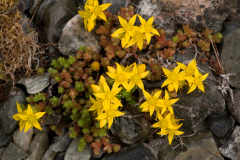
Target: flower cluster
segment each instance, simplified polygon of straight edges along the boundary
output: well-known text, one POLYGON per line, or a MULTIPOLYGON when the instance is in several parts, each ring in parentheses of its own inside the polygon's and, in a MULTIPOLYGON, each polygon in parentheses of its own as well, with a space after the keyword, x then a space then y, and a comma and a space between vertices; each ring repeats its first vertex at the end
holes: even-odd
POLYGON ((110 3, 99 5, 99 4, 98 0, 87 0, 84 7, 84 11, 79 11, 79 15, 84 19, 84 23, 85 29, 89 31, 90 32, 94 27, 96 23, 96 20, 99 16, 99 18, 105 20, 103 21, 107 21, 105 14, 102 12, 105 10, 112 4, 110 3))
POLYGON ((110 89, 103 75, 100 77, 99 81, 99 85, 91 85, 92 88, 94 93, 93 93, 96 98, 97 99, 90 98, 93 104, 89 110, 92 111, 96 111, 98 115, 96 119, 100 120, 100 129, 108 123, 108 128, 110 128, 113 122, 113 118, 121 116, 125 113, 118 111, 118 107, 122 107, 121 101, 117 98, 117 94, 123 89, 125 89, 129 91, 135 87, 137 85, 139 88, 144 90, 144 87, 141 79, 145 77, 148 73, 148 71, 145 71, 146 67, 145 64, 142 64, 138 65, 135 63, 131 65, 126 67, 122 66, 117 63, 116 64, 117 68, 116 69, 110 66, 108 66, 108 70, 107 75, 113 79, 114 81, 113 87, 110 89), (118 86, 122 85, 124 88, 118 86))
POLYGON ((12 116, 16 121, 20 121, 19 124, 20 128, 20 132, 22 131, 25 126, 25 128, 24 133, 30 129, 30 128, 34 126, 35 127, 40 130, 42 130, 42 129, 38 121, 39 121, 39 119, 46 113, 44 112, 33 113, 33 111, 30 105, 29 104, 27 110, 23 111, 18 103, 17 102, 17 107, 18 113, 17 113, 12 116))
POLYGON ((123 18, 120 16, 118 16, 119 21, 122 27, 122 28, 117 29, 111 36, 115 38, 120 39, 121 41, 122 48, 127 48, 135 44, 137 44, 138 48, 141 50, 142 50, 144 42, 144 40, 147 40, 147 44, 149 44, 152 36, 155 35, 156 35, 160 36, 158 31, 152 27, 154 17, 149 18, 147 22, 143 19, 140 15, 134 15, 128 22, 123 18), (137 16, 140 19, 141 25, 140 27, 134 25, 137 16))

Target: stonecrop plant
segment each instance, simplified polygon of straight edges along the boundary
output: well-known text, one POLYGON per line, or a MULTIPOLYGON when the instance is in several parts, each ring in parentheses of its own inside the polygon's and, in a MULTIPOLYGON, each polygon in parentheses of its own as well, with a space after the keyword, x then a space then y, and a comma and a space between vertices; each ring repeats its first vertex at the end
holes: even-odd
MULTIPOLYGON (((99 85, 91 85, 93 90, 93 94, 97 99, 90 98, 93 104, 89 110, 97 112, 98 116, 96 119, 100 121, 100 129, 107 124, 109 129, 112 125, 113 121, 115 117, 118 117, 124 114, 124 112, 120 112, 120 107, 124 107, 121 103, 121 96, 120 99, 117 95, 121 90, 125 90, 129 92, 137 86, 142 90, 146 101, 139 106, 142 110, 142 112, 150 112, 151 117, 155 111, 158 122, 152 125, 154 127, 162 130, 157 134, 164 135, 168 135, 169 144, 171 144, 173 139, 175 135, 180 135, 184 133, 184 132, 177 130, 183 125, 179 123, 180 119, 175 119, 174 111, 172 105, 177 102, 179 98, 174 99, 169 97, 169 94, 167 90, 165 90, 165 96, 162 98, 161 94, 163 90, 159 90, 150 94, 144 89, 143 81, 142 78, 146 77, 149 71, 145 71, 146 67, 145 64, 140 64, 138 65, 135 63, 129 66, 125 67, 117 63, 116 64, 116 69, 110 66, 107 67, 108 69, 107 75, 112 78, 114 82, 111 89, 102 74, 99 80, 99 85)), ((188 85, 190 89, 189 89, 188 93, 194 91, 197 87, 204 92, 203 81, 207 78, 208 74, 201 75, 198 70, 195 59, 193 59, 187 66, 179 62, 178 65, 172 72, 164 68, 162 68, 167 78, 163 83, 162 87, 169 85, 168 88, 171 92, 173 90, 178 91, 179 85, 182 89, 182 84, 188 85)))

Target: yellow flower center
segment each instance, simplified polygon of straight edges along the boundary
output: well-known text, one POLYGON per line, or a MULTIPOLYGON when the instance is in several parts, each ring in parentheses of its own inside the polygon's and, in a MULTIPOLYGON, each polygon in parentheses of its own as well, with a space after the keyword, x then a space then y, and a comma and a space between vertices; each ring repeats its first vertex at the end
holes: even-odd
POLYGON ((167 128, 168 126, 168 122, 165 120, 163 120, 159 123, 161 123, 161 128, 167 128))
POLYGON ((170 101, 166 100, 168 101, 165 100, 164 105, 168 107, 172 105, 171 104, 170 101))
POLYGON ((35 116, 34 115, 30 115, 28 118, 28 122, 31 124, 35 123, 37 120, 35 116))
POLYGON ((135 75, 132 77, 132 81, 135 83, 136 83, 141 79, 139 75, 135 75))
POLYGON ((197 86, 201 84, 202 82, 199 77, 195 77, 195 83, 197 86))
POLYGON ((149 99, 148 102, 150 105, 155 105, 156 103, 156 99, 152 97, 152 98, 149 99))
POLYGON ((100 7, 96 7, 95 6, 94 11, 96 14, 100 14, 101 12, 101 8, 100 7))
POLYGON ((124 26, 123 26, 126 31, 131 31, 132 28, 131 25, 127 24, 124 26))
POLYGON ((114 97, 114 95, 110 92, 106 94, 106 99, 107 99, 111 101, 114 97))
POLYGON ((193 75, 194 73, 194 69, 189 67, 187 67, 185 71, 187 74, 188 75, 193 75))
POLYGON ((177 81, 178 75, 176 73, 172 73, 169 77, 169 80, 173 81, 177 81))
POLYGON ((145 26, 145 30, 146 32, 150 32, 152 27, 150 24, 146 24, 145 26))
POLYGON ((123 74, 119 74, 118 76, 117 74, 116 81, 117 81, 121 83, 122 82, 125 80, 125 76, 123 74))

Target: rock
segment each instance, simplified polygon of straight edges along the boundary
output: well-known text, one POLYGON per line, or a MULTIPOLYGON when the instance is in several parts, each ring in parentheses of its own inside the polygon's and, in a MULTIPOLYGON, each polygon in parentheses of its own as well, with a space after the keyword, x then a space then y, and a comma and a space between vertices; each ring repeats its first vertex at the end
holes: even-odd
POLYGON ((218 149, 213 137, 212 132, 208 131, 206 132, 199 132, 194 135, 190 137, 182 138, 182 141, 184 145, 180 145, 177 147, 173 149, 171 149, 181 143, 174 140, 170 146, 167 139, 162 138, 158 138, 159 142, 159 160, 199 160, 211 160, 224 160, 224 159, 218 151, 218 149))
POLYGON ((70 20, 69 20, 63 29, 61 37, 59 41, 59 50, 62 54, 67 55, 71 54, 75 54, 81 45, 89 46, 92 50, 94 52, 100 52, 101 48, 99 40, 96 38, 98 37, 95 32, 96 31, 87 32, 89 31, 85 30, 84 23, 80 21, 81 17, 80 15, 76 15, 70 20))
POLYGON ((50 146, 46 152, 45 153, 43 157, 42 156, 42 160, 55 160, 56 156, 57 156, 57 152, 54 152, 52 149, 53 145, 50 145, 50 146))
POLYGON ((62 152, 58 154, 55 160, 64 160, 65 154, 65 152, 62 152))
POLYGON ((11 133, 7 135, 0 135, 0 147, 7 146, 8 146, 10 142, 11 142, 13 138, 13 134, 11 133))
POLYGON ((6 149, 3 154, 2 160, 21 160, 27 157, 29 157, 27 156, 29 155, 24 152, 13 143, 11 142, 6 149))
POLYGON ((2 160, 3 154, 6 149, 6 147, 0 147, 0 160, 2 160))
MULTIPOLYGON (((151 125, 146 119, 141 116, 129 118, 124 116, 120 116, 120 117, 115 118, 115 122, 117 123, 113 123, 110 129, 113 135, 118 137, 123 143, 130 145, 134 144, 140 141, 144 141, 147 138, 151 131, 151 125)), ((124 115, 130 115, 129 112, 125 112, 126 114, 124 115)))
MULTIPOLYGON (((27 14, 23 13, 22 14, 22 18, 20 22, 20 24, 22 27, 24 33, 27 34, 32 31, 35 27, 35 25, 33 21, 29 24, 29 27, 28 24, 30 22, 31 16, 30 18, 27 14)), ((37 35, 36 38, 37 40, 37 35)))
MULTIPOLYGON (((49 0, 47 1, 43 1, 36 12, 35 21, 36 26, 38 26, 38 32, 41 43, 42 43, 46 44, 50 42, 55 43, 55 44, 59 42, 60 37, 62 33, 62 30, 67 22, 74 16, 78 13, 78 8, 80 0, 72 0, 70 4, 68 0, 49 0)), ((51 56, 53 54, 57 55, 61 53, 55 48, 51 45, 50 44, 48 52, 51 56)))
POLYGON ((37 134, 41 132, 45 132, 47 135, 50 131, 50 128, 44 125, 41 125, 40 123, 42 130, 40 130, 34 127, 33 130, 33 134, 37 134))
POLYGON ((65 135, 61 137, 58 141, 53 144, 52 150, 56 152, 59 152, 66 151, 70 144, 71 144, 72 140, 71 137, 70 139, 68 133, 65 134, 65 135))
POLYGON ((17 113, 18 113, 16 105, 16 102, 24 104, 27 102, 25 100, 26 96, 24 91, 20 89, 15 87, 13 91, 9 94, 10 97, 0 103, 0 125, 2 130, 5 134, 9 134, 14 131, 18 124, 18 122, 13 119, 12 116, 17 113))
POLYGON ((239 123, 240 123, 240 99, 239 100, 240 93, 240 89, 237 89, 233 91, 234 104, 232 101, 231 97, 229 95, 229 98, 227 100, 227 106, 228 110, 233 118, 239 123))
POLYGON ((49 82, 50 75, 47 71, 47 73, 42 74, 44 75, 39 74, 33 75, 29 77, 20 79, 17 83, 20 84, 24 85, 26 88, 28 93, 31 94, 35 94, 40 92, 48 86, 49 86, 50 83, 49 82))
POLYGON ((162 143, 166 141, 167 144, 167 140, 164 138, 154 138, 156 139, 151 139, 153 140, 149 141, 148 145, 152 148, 153 153, 158 157, 160 156, 160 151, 159 147, 160 147, 162 143))
POLYGON ((111 3, 112 3, 107 9, 110 13, 115 14, 117 14, 117 11, 120 10, 120 7, 125 7, 126 0, 117 1, 115 0, 102 0, 102 4, 111 3))
POLYGON ((33 14, 34 13, 36 8, 38 4, 41 0, 32 0, 31 4, 30 5, 29 12, 32 16, 33 14))
POLYGON ((203 1, 195 1, 183 0, 179 1, 159 0, 142 0, 137 7, 140 15, 144 15, 148 18, 154 16, 154 21, 158 26, 158 28, 162 28, 166 30, 167 35, 171 35, 175 34, 176 26, 180 26, 188 24, 195 30, 200 31, 206 28, 203 21, 202 14, 208 27, 213 30, 213 33, 219 32, 222 28, 222 24, 226 19, 231 12, 233 8, 237 8, 237 0, 230 1, 228 0, 221 0, 217 1, 213 0, 203 1))
POLYGON ((28 10, 31 4, 32 0, 22 0, 25 2, 26 6, 26 10, 28 10))
POLYGON ((221 55, 221 62, 225 71, 225 73, 233 73, 237 74, 235 76, 231 76, 229 82, 230 85, 236 88, 240 88, 240 72, 239 68, 240 58, 240 47, 238 42, 240 41, 240 29, 237 30, 229 34, 224 37, 223 45, 223 49, 221 55))
POLYGON ((147 145, 148 144, 142 143, 138 143, 140 144, 131 145, 133 146, 126 147, 120 150, 119 152, 111 154, 105 156, 102 160, 134 160, 147 160, 145 159, 152 160, 157 160, 157 156, 153 153, 152 148, 147 145))
POLYGON ((207 121, 207 125, 209 130, 218 138, 224 138, 230 134, 230 133, 234 128, 234 123, 235 123, 234 119, 230 116, 229 115, 225 109, 224 111, 218 114, 213 115, 208 118, 207 121))
POLYGON ((91 158, 92 154, 92 147, 91 149, 90 145, 87 144, 85 148, 82 152, 79 152, 77 151, 79 139, 80 139, 80 136, 78 136, 78 137, 74 139, 67 150, 65 155, 64 160, 89 160, 91 158))
POLYGON ((18 129, 14 131, 13 136, 13 141, 15 144, 17 146, 22 150, 27 153, 29 152, 31 142, 33 134, 33 129, 29 129, 28 131, 24 133, 24 128, 20 133, 19 127, 18 129))
MULTIPOLYGON (((209 78, 210 77, 215 79, 210 70, 208 67, 208 64, 204 64, 198 63, 198 68, 205 73, 209 73, 208 78, 203 82, 207 82, 205 83, 204 84, 205 92, 199 91, 198 88, 192 92, 188 94, 187 95, 188 90, 186 87, 179 93, 178 94, 179 101, 178 101, 173 105, 174 113, 177 119, 184 119, 183 124, 183 125, 180 130, 184 131, 184 132, 189 134, 193 131, 195 132, 202 129, 201 128, 197 126, 200 125, 202 121, 203 123, 207 117, 215 113, 219 113, 225 109, 225 103, 224 99, 222 95, 217 88, 218 84, 217 85, 214 81, 209 78)), ((186 50, 186 54, 182 55, 178 54, 175 55, 175 60, 182 63, 184 61, 192 60, 194 57, 195 53, 194 48, 189 48, 186 50)), ((202 58, 204 58, 203 55, 202 58)), ((198 59, 198 57, 195 58, 198 59)))
POLYGON ((240 145, 240 127, 238 126, 236 126, 233 132, 223 145, 219 148, 219 152, 224 156, 231 159, 232 160, 239 160, 240 158, 240 149, 239 151, 240 145))
POLYGON ((48 149, 49 145, 49 141, 48 136, 45 132, 41 132, 37 134, 34 138, 32 142, 31 142, 29 154, 31 155, 25 160, 41 160, 45 152, 48 149))
POLYGON ((222 35, 225 36, 228 34, 229 34, 239 29, 240 27, 240 22, 236 21, 227 21, 223 23, 223 29, 221 31, 222 35))

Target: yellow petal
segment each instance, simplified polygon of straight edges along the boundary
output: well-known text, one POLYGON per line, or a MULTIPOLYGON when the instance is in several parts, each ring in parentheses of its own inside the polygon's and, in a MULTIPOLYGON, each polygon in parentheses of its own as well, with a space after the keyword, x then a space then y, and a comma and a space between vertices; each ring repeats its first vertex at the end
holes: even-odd
POLYGON ((147 24, 152 25, 153 23, 154 17, 152 17, 148 19, 147 24))
POLYGON ((41 118, 46 112, 38 112, 33 115, 37 118, 35 119, 37 119, 41 118))
POLYGON ((113 122, 113 118, 109 117, 108 118, 108 128, 109 130, 113 122))
POLYGON ((149 45, 152 35, 151 33, 146 33, 147 44, 148 43, 149 45))
POLYGON ((116 69, 110 66, 107 66, 108 72, 112 73, 116 73, 116 69))
POLYGON ((147 91, 143 90, 144 95, 148 101, 151 97, 152 99, 152 97, 147 91))
POLYGON ((169 134, 168 137, 169 144, 171 145, 173 138, 173 134, 169 134))
POLYGON ((108 117, 106 113, 104 113, 100 115, 95 119, 106 119, 108 117))
POLYGON ((123 25, 123 27, 128 25, 128 24, 126 20, 119 16, 118 17, 119 21, 121 25, 122 27, 123 25))
POLYGON ((19 118, 20 118, 25 121, 28 120, 28 116, 23 114, 18 114, 19 118))
POLYGON ((33 115, 33 111, 30 105, 28 103, 27 114, 28 115, 33 115))
POLYGON ((146 22, 139 14, 138 16, 140 21, 143 26, 144 24, 145 26, 146 22))
POLYGON ((42 129, 39 123, 37 121, 33 123, 33 126, 38 129, 41 130, 42 130, 42 129))
POLYGON ((135 44, 136 42, 136 40, 132 38, 129 42, 124 48, 127 48, 135 44))
POLYGON ((16 101, 18 113, 23 113, 23 112, 19 104, 18 105, 18 101, 17 103, 16 101))
POLYGON ((190 93, 196 89, 196 85, 194 84, 193 84, 187 93, 190 93))
POLYGON ((162 69, 165 75, 168 77, 171 75, 171 72, 163 67, 162 68, 162 69))
POLYGON ((100 122, 100 128, 104 127, 106 125, 107 121, 107 119, 101 119, 100 122))
POLYGON ((101 10, 102 11, 106 10, 111 4, 112 3, 105 3, 107 4, 103 4, 99 6, 101 10))
POLYGON ((204 81, 207 77, 209 73, 204 74, 206 75, 201 76, 200 80, 201 78, 201 81, 204 81))
POLYGON ((198 87, 202 92, 205 92, 203 84, 199 84, 198 87))
POLYGON ((128 23, 132 26, 133 26, 136 20, 137 14, 135 14, 129 21, 128 23))
POLYGON ((115 111, 114 113, 114 117, 118 117, 125 114, 125 113, 119 111, 115 111))
POLYGON ((156 99, 158 99, 162 91, 161 89, 160 91, 156 92, 153 97, 156 99))
POLYGON ((162 85, 161 88, 171 83, 173 83, 168 79, 166 79, 162 85))
POLYGON ((101 92, 101 88, 99 86, 95 85, 91 85, 91 87, 95 93, 101 92))
POLYGON ((13 117, 13 119, 17 120, 15 121, 20 121, 21 119, 18 115, 20 114, 15 114, 11 117, 13 117))
POLYGON ((24 133, 29 130, 32 126, 32 124, 30 124, 27 120, 25 127, 24 133))

